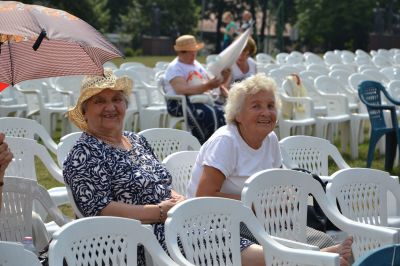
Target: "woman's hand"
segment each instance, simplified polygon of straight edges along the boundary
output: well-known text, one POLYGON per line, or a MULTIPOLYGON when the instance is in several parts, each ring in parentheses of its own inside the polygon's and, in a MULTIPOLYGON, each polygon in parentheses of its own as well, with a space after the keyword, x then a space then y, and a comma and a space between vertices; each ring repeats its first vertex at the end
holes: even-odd
POLYGON ((180 202, 186 199, 186 197, 182 195, 177 193, 176 191, 172 190, 171 191, 171 198, 177 199, 178 201, 179 202, 180 202))
POLYGON ((221 74, 224 82, 225 82, 229 79, 231 78, 231 69, 229 68, 227 68, 223 70, 222 69, 221 74))
POLYGON ((178 203, 182 201, 183 199, 180 198, 184 196, 179 195, 180 197, 174 198, 169 199, 162 201, 158 204, 159 208, 161 208, 160 213, 160 218, 159 222, 165 222, 165 221, 167 217, 167 212, 178 203))

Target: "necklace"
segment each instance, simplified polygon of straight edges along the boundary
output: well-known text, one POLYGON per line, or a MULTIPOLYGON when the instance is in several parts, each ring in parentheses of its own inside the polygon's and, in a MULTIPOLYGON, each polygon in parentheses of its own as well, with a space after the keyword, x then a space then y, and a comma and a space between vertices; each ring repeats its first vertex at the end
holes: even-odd
POLYGON ((102 139, 102 141, 111 146, 118 149, 123 150, 129 150, 131 145, 130 144, 128 140, 127 140, 125 136, 122 136, 122 141, 119 143, 114 143, 110 141, 102 139))

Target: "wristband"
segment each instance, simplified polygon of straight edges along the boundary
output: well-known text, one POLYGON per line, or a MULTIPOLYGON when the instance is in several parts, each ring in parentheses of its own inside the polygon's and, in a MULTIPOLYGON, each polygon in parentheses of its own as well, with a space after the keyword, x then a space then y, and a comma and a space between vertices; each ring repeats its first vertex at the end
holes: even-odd
POLYGON ((157 222, 162 223, 164 219, 164 212, 161 206, 162 205, 157 205, 159 208, 160 212, 159 217, 159 221, 157 222))

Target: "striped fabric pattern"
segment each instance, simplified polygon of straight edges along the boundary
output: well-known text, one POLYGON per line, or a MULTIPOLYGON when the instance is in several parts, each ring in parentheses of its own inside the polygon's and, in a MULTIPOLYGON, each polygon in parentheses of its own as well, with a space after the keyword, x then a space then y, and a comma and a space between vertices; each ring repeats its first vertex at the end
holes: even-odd
POLYGON ((0 83, 15 84, 24 80, 57 76, 90 74, 103 75, 103 64, 114 58, 123 56, 121 52, 107 40, 94 28, 82 20, 64 11, 33 5, 29 5, 11 1, 0 1, 0 83), (46 30, 46 35, 38 49, 34 51, 32 47, 42 30, 46 30))

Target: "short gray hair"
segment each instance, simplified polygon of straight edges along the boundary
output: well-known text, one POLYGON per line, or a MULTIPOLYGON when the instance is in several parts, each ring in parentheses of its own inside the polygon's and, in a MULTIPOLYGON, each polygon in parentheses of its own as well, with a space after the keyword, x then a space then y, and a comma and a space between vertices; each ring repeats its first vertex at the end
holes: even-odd
POLYGON ((261 91, 272 92, 274 96, 275 100, 275 105, 278 111, 279 110, 280 104, 279 96, 277 94, 277 87, 276 83, 273 79, 268 77, 263 73, 259 73, 240 82, 234 83, 229 91, 228 95, 227 102, 225 109, 225 118, 227 124, 236 124, 236 117, 241 110, 244 104, 246 98, 250 95, 256 94, 261 91))

